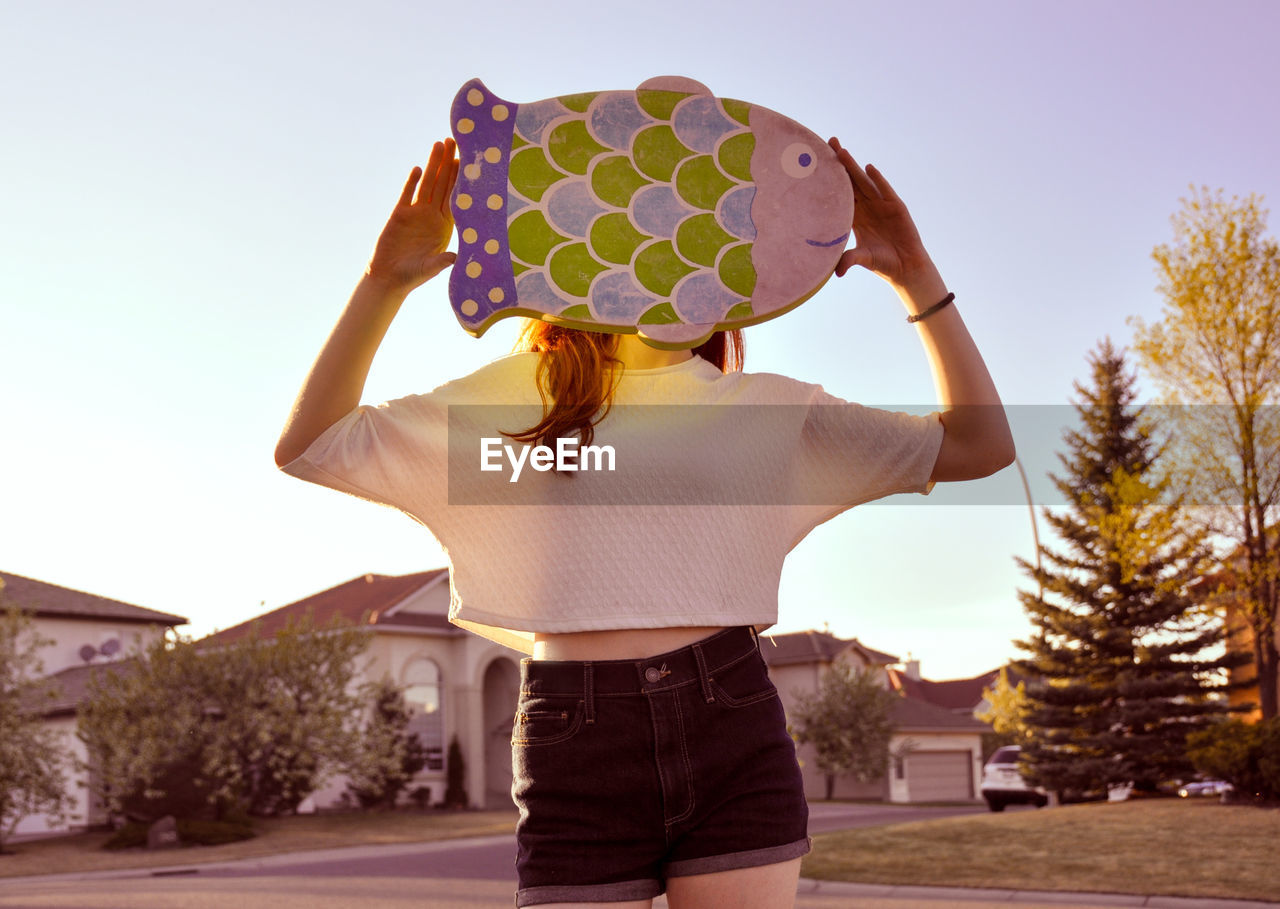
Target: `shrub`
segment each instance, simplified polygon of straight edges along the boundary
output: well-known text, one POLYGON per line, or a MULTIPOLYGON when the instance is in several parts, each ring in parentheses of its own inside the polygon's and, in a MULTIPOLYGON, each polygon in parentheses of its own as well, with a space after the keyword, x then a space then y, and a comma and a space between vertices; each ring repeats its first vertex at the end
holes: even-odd
POLYGON ((180 839, 184 844, 197 845, 216 845, 250 839, 258 835, 250 824, 227 821, 214 821, 191 819, 179 820, 177 826, 180 839))
MULTIPOLYGON (((198 845, 216 845, 250 839, 258 834, 247 821, 215 821, 195 819, 178 819, 177 826, 179 840, 183 846, 198 845)), ((149 825, 131 821, 122 827, 102 845, 104 849, 115 850, 146 847, 149 825)))
POLYGON ((1188 736, 1188 755, 1202 774, 1223 779, 1233 786, 1238 797, 1259 802, 1280 801, 1280 718, 1273 718, 1257 724, 1250 724, 1237 720, 1222 722, 1188 736))

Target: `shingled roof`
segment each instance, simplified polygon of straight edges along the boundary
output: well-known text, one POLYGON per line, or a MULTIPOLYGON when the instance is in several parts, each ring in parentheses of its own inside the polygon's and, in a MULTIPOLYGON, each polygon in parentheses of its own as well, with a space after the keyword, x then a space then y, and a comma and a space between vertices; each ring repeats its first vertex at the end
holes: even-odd
POLYGON ((3 586, 0 590, 0 605, 12 605, 27 613, 39 617, 66 618, 86 618, 173 626, 185 624, 189 621, 184 617, 148 609, 108 598, 0 571, 3 586))
POLYGON ((269 636, 285 628, 291 621, 309 618, 313 625, 322 626, 336 620, 344 620, 350 623, 376 626, 397 625, 462 632, 449 623, 446 616, 394 611, 394 607, 429 584, 447 582, 447 569, 441 568, 400 576, 365 574, 201 639, 200 644, 224 644, 244 638, 256 628, 258 635, 269 636))
POLYGON ((941 729, 974 732, 984 732, 989 730, 988 726, 968 713, 947 709, 907 695, 898 699, 894 706, 893 715, 894 725, 897 731, 905 732, 916 731, 935 731, 941 729))
POLYGON ((779 666, 811 662, 831 662, 838 654, 852 646, 871 665, 890 665, 899 661, 898 657, 866 647, 856 639, 841 639, 827 632, 810 630, 808 631, 780 634, 766 634, 761 643, 761 651, 768 666, 779 666))
MULTIPOLYGON (((998 679, 1000 670, 995 669, 971 678, 939 681, 911 677, 901 670, 889 669, 888 673, 892 686, 910 697, 952 711, 970 713, 982 703, 984 690, 993 687, 998 679)), ((1010 683, 1016 685, 1025 678, 1014 669, 1008 668, 1010 683)))
POLYGON ((35 710, 42 716, 48 718, 75 714, 78 707, 86 698, 91 681, 102 673, 118 673, 127 675, 137 671, 138 664, 133 658, 110 662, 73 666, 34 681, 24 692, 23 703, 26 708, 35 710))

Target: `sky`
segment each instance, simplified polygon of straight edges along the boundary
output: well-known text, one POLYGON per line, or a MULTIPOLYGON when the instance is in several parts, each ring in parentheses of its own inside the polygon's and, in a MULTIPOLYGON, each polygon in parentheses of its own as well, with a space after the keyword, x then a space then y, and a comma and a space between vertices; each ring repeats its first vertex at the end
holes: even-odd
MULTIPOLYGON (((1156 321, 1162 309, 1150 250, 1172 237, 1169 219, 1194 185, 1280 200, 1278 6, 1269 2, 889 2, 587 3, 453 5, 413 2, 47 2, 9 8, 0 38, 0 560, 3 570, 188 617, 184 632, 201 636, 365 573, 401 574, 443 565, 440 549, 421 527, 401 514, 299 482, 276 471, 271 450, 300 381, 351 290, 407 174, 447 132, 452 95, 472 76, 515 103, 582 91, 632 88, 655 74, 691 75, 720 95, 760 103, 844 143, 861 163, 876 163, 906 201, 1007 403, 1065 408, 1099 338, 1131 341, 1130 316, 1156 321)), ((1029 630, 1015 592, 1030 585, 1014 561, 1035 554, 1028 505, 977 485, 958 495, 860 507, 819 528, 791 554, 781 582, 779 631, 821 628, 920 663, 928 678, 970 677, 1006 661, 1029 630)), ((848 399, 893 408, 932 404, 934 389, 920 344, 893 292, 864 271, 834 280, 796 311, 746 332, 748 370, 789 374, 848 399)), ((365 391, 369 403, 430 389, 508 352, 516 323, 500 323, 477 341, 456 326, 441 279, 411 295, 380 351, 365 391)), ((1023 430, 1017 441, 1033 480, 1051 469, 1056 432, 1023 430)), ((988 482, 1014 488, 1013 468, 988 482)))

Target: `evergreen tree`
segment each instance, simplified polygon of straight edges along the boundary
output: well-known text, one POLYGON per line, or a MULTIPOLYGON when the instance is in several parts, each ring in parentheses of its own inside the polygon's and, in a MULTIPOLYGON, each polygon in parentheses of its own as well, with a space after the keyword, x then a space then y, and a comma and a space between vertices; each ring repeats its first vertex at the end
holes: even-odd
POLYGON ((1019 666, 1034 682, 1028 685, 1030 740, 1022 750, 1031 778, 1050 790, 1088 792, 1131 781, 1143 787, 1193 772, 1184 749, 1186 736, 1226 709, 1216 694, 1226 685, 1221 671, 1233 658, 1207 655, 1222 639, 1223 630, 1215 617, 1196 602, 1193 585, 1207 553, 1202 541, 1184 531, 1176 501, 1168 501, 1167 484, 1156 477, 1158 452, 1142 409, 1134 406, 1136 380, 1108 339, 1090 357, 1092 386, 1076 385, 1080 430, 1065 433, 1067 453, 1058 455, 1066 474, 1052 478, 1068 504, 1062 509, 1044 509, 1044 516, 1063 544, 1062 550, 1041 545, 1042 567, 1019 560, 1022 569, 1043 588, 1043 595, 1020 590, 1019 596, 1036 632, 1018 645, 1030 654, 1019 666))
POLYGON ((452 809, 464 809, 469 807, 469 799, 466 788, 466 765, 458 738, 455 734, 451 738, 447 753, 446 768, 446 790, 443 801, 444 807, 452 809))

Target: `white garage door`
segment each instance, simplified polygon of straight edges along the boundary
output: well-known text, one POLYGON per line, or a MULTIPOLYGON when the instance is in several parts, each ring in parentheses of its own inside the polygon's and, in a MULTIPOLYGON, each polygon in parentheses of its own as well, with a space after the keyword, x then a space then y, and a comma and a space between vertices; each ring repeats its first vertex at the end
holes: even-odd
POLYGON ((966 801, 974 799, 971 768, 972 754, 968 751, 938 751, 934 752, 918 752, 907 755, 905 763, 909 800, 913 802, 932 801, 966 801))

